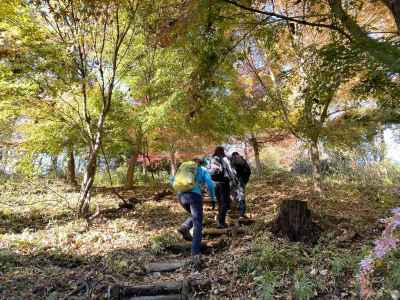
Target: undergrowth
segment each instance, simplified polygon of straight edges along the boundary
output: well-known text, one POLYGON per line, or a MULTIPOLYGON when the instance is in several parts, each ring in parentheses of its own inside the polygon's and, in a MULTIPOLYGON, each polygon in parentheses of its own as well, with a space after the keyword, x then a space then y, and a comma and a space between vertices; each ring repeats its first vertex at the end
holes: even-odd
MULTIPOLYGON (((256 285, 256 297, 262 299, 274 299, 277 297, 292 297, 303 300, 312 299, 318 295, 322 295, 335 292, 336 287, 345 285, 348 280, 356 275, 358 263, 362 257, 359 253, 355 254, 352 250, 337 248, 334 240, 327 240, 321 239, 320 243, 313 248, 304 245, 299 243, 287 243, 265 236, 255 240, 251 249, 251 254, 239 260, 238 271, 242 278, 250 276, 256 285), (282 288, 286 286, 291 288, 285 292, 282 288)), ((352 293, 357 293, 357 286, 349 284, 352 293)))

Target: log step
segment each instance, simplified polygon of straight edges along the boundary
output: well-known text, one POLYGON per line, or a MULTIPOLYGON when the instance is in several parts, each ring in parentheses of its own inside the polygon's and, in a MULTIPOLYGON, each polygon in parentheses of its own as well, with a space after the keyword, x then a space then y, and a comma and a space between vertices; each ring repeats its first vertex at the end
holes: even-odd
POLYGON ((143 285, 131 286, 127 286, 115 285, 108 287, 108 300, 132 299, 188 299, 193 292, 207 290, 209 289, 211 285, 210 281, 206 280, 183 280, 179 281, 161 282, 143 285), (153 297, 159 297, 161 296, 168 296, 171 298, 150 298, 153 297), (180 298, 175 297, 180 296, 180 298))
POLYGON ((256 221, 255 219, 251 219, 247 218, 249 219, 239 219, 238 221, 240 226, 241 225, 251 225, 257 222, 256 221))
POLYGON ((127 299, 131 300, 187 300, 189 299, 187 296, 178 294, 173 294, 175 295, 165 295, 151 296, 147 296, 131 297, 127 299))
POLYGON ((214 236, 228 235, 237 234, 242 234, 246 232, 245 229, 241 228, 242 227, 233 226, 233 227, 218 229, 220 228, 206 228, 203 232, 203 236, 213 237, 214 236))
POLYGON ((186 266, 190 264, 190 260, 185 260, 181 261, 173 262, 155 263, 152 263, 148 264, 145 268, 147 272, 147 273, 162 272, 172 272, 178 269, 186 266))
MULTIPOLYGON (((201 252, 204 254, 208 254, 213 252, 219 250, 223 249, 226 245, 226 241, 223 239, 219 239, 215 240, 203 240, 201 244, 201 252)), ((181 242, 183 243, 179 243, 171 245, 165 248, 165 250, 175 254, 190 253, 191 251, 192 243, 190 242, 181 242)))

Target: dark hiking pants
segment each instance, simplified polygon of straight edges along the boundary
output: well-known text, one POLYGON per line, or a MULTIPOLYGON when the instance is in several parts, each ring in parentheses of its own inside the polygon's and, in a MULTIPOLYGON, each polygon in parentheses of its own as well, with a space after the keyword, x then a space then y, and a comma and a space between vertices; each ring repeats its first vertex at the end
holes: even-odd
POLYGON ((227 224, 225 222, 226 216, 230 206, 230 188, 229 181, 224 181, 226 182, 218 182, 216 188, 216 195, 218 202, 218 218, 217 216, 218 225, 223 225, 227 224))

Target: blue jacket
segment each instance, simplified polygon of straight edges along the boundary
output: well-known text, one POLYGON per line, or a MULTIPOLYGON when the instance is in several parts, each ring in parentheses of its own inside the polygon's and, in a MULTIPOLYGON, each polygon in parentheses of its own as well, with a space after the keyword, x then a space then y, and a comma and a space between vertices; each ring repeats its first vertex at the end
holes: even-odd
MULTIPOLYGON (((196 193, 201 195, 201 186, 205 184, 206 185, 211 198, 214 202, 216 198, 215 193, 215 184, 212 180, 210 175, 205 168, 201 167, 197 167, 196 172, 196 178, 195 176, 196 185, 190 192, 196 193)), ((171 185, 172 185, 176 177, 172 177, 170 180, 171 185)))

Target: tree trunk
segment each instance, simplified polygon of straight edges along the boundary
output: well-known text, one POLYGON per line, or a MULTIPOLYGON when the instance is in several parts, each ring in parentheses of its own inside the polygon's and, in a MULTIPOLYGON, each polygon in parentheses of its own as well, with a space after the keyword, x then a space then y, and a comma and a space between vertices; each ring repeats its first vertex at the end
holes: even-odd
POLYGON ((79 202, 79 206, 78 210, 79 216, 87 218, 89 214, 91 194, 91 190, 93 186, 94 181, 97 167, 97 154, 101 144, 101 131, 97 131, 95 142, 91 146, 89 152, 89 157, 85 168, 83 181, 82 182, 80 195, 79 202))
POLYGON ((272 224, 272 233, 288 237, 290 241, 297 242, 315 243, 319 237, 320 229, 312 220, 310 211, 307 206, 307 202, 295 198, 284 200, 281 204, 279 214, 272 224))
POLYGON ((52 156, 51 157, 51 171, 55 173, 54 174, 57 178, 58 176, 58 172, 57 168, 58 156, 56 155, 52 156))
POLYGON ((312 175, 313 179, 314 191, 318 194, 322 193, 321 192, 321 172, 320 155, 319 151, 318 142, 317 141, 313 141, 310 145, 310 150, 309 148, 312 165, 312 175))
POLYGON ((249 162, 249 153, 247 141, 244 141, 244 156, 247 162, 248 160, 249 162))
POLYGON ((75 159, 74 152, 72 147, 68 147, 67 157, 68 159, 67 163, 67 167, 66 174, 67 182, 72 185, 77 185, 75 169, 76 165, 75 164, 75 159))
POLYGON ((259 144, 255 135, 253 134, 251 134, 251 136, 250 141, 254 151, 255 162, 256 168, 256 173, 258 177, 260 177, 262 173, 262 167, 260 159, 260 153, 259 144))
POLYGON ((136 162, 138 157, 138 153, 134 152, 127 162, 128 167, 126 176, 126 180, 125 187, 127 188, 131 188, 133 187, 134 179, 134 173, 136 165, 136 162))
POLYGON ((400 0, 384 0, 385 5, 389 8, 394 18, 395 22, 397 26, 397 29, 400 33, 400 0))
POLYGON ((170 171, 171 176, 175 176, 177 168, 176 153, 176 151, 175 150, 171 150, 170 153, 170 162, 171 166, 170 171))
POLYGON ((81 192, 79 200, 79 215, 85 218, 89 216, 89 212, 91 195, 91 190, 94 182, 97 165, 97 151, 92 150, 89 156, 88 162, 84 172, 84 176, 81 187, 81 192))
POLYGON ((144 183, 147 183, 148 181, 148 171, 147 166, 145 161, 143 161, 142 165, 142 169, 143 179, 144 183))
POLYGON ((377 134, 377 143, 378 157, 377 161, 379 162, 383 162, 385 158, 386 150, 386 148, 384 136, 384 126, 383 124, 379 124, 379 126, 377 134))

